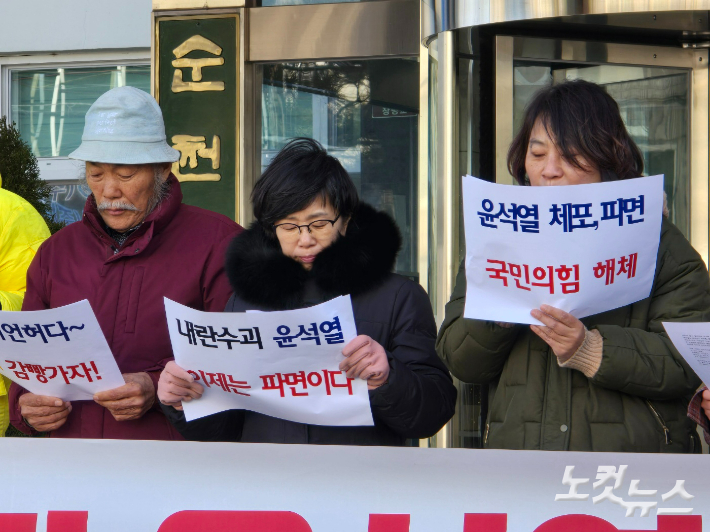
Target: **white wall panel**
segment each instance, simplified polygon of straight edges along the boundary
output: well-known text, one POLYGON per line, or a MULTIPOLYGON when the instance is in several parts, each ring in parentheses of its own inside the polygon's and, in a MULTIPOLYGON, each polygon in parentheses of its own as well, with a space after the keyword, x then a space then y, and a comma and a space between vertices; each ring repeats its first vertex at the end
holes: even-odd
POLYGON ((20 53, 57 52, 73 50, 92 50, 126 48, 150 48, 151 16, 152 0, 0 0, 0 56, 20 53))

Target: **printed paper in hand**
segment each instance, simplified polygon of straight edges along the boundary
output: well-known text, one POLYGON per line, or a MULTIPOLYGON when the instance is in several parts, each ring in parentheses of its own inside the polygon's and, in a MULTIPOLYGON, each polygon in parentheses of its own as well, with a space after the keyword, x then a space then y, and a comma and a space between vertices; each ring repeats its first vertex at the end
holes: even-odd
POLYGON ((92 400, 95 393, 123 386, 125 382, 87 299, 73 304, 49 310, 16 312, 0 310, 0 373, 34 394, 60 398, 65 401, 92 400))
POLYGON ((675 322, 663 322, 664 327, 675 347, 703 382, 710 385, 710 323, 706 322, 687 323, 675 322))
POLYGON ((532 309, 548 304, 580 318, 624 306, 648 297, 653 283, 663 210, 663 175, 612 182, 580 185, 539 187, 500 185, 465 176, 463 180, 464 216, 466 239, 466 277, 467 285, 465 318, 528 324, 539 323, 529 314, 532 309))
POLYGON ((342 296, 317 306, 290 311, 231 313, 207 313, 194 310, 165 298, 165 306, 176 363, 189 372, 206 389, 200 399, 183 403, 186 420, 191 420, 230 409, 244 409, 296 422, 320 425, 343 426, 373 425, 366 380, 349 378, 337 368, 343 359, 342 348, 357 335, 350 296, 342 296))

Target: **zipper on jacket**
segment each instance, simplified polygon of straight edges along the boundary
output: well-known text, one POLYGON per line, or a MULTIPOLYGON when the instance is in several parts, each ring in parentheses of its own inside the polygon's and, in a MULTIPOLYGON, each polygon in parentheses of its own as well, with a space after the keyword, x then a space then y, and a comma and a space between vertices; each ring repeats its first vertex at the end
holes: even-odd
POLYGON ((663 430, 665 438, 665 443, 668 445, 672 443, 670 435, 670 431, 666 425, 662 417, 656 409, 649 400, 644 400, 661 426, 663 430))
POLYGON ((489 430, 489 426, 491 425, 487 421, 484 436, 484 442, 483 440, 484 446, 487 445, 489 430))

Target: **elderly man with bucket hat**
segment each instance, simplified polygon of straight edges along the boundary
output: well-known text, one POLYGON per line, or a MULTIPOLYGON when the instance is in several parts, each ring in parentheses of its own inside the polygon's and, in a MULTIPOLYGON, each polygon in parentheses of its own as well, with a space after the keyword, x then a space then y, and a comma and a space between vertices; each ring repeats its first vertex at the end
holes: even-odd
POLYGON ((57 398, 32 394, 13 383, 9 398, 12 424, 23 432, 50 432, 53 437, 133 439, 182 439, 163 415, 155 397, 160 371, 173 358, 164 309, 163 296, 201 311, 222 311, 231 293, 223 264, 226 245, 242 229, 226 216, 183 204, 180 184, 170 170, 181 154, 166 143, 162 114, 155 100, 148 94, 132 87, 120 87, 103 94, 88 110, 81 146, 69 156, 86 162, 86 181, 92 193, 87 199, 82 220, 69 225, 43 243, 29 269, 23 311, 53 308, 88 299, 127 384, 95 395, 93 401, 65 402, 57 398))

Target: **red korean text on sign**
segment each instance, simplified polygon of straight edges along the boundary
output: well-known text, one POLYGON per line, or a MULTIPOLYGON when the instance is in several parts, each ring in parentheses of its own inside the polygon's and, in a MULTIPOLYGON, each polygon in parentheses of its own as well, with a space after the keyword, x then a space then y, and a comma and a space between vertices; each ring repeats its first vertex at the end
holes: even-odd
POLYGON ((311 372, 307 374, 303 371, 292 373, 277 373, 270 375, 264 375, 260 376, 263 383, 262 390, 279 390, 281 398, 285 396, 285 387, 289 388, 293 397, 304 396, 308 396, 308 387, 314 388, 324 385, 326 391, 326 395, 331 395, 334 388, 347 388, 348 395, 353 395, 352 384, 354 379, 345 377, 345 382, 337 382, 338 376, 343 376, 343 372, 339 371, 324 370, 320 372, 311 372))
POLYGON ((558 267, 550 266, 541 266, 535 267, 524 264, 516 264, 498 260, 488 259, 487 262, 496 266, 484 270, 489 273, 489 278, 501 280, 505 287, 513 287, 507 281, 515 281, 515 288, 530 291, 533 287, 544 288, 551 294, 555 294, 555 284, 563 294, 578 293, 580 288, 579 277, 579 265, 575 264, 571 266, 563 265, 558 267))

